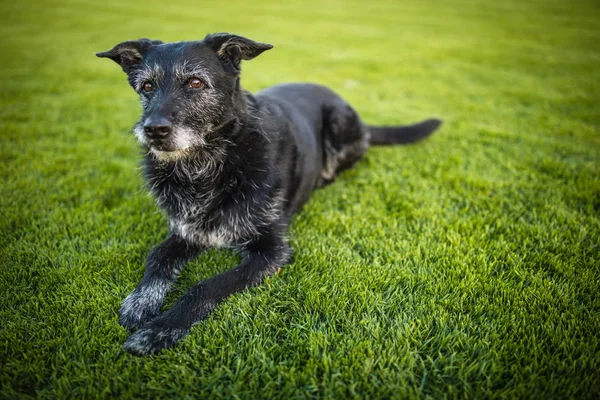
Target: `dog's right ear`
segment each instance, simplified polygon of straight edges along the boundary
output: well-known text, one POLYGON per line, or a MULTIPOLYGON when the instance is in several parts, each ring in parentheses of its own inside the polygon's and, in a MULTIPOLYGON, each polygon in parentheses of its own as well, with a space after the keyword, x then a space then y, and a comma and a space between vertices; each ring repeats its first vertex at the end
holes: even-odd
POLYGON ((125 73, 130 74, 139 65, 150 48, 156 45, 162 44, 164 42, 158 40, 140 39, 139 40, 122 42, 118 44, 110 50, 103 52, 96 53, 96 57, 105 57, 111 59, 121 66, 125 73))
POLYGON ((232 34, 226 33, 216 33, 207 35, 203 40, 204 43, 215 51, 220 60, 232 68, 234 72, 239 74, 240 64, 241 60, 250 60, 256 57, 265 51, 274 47, 270 44, 257 42, 247 38, 232 34))

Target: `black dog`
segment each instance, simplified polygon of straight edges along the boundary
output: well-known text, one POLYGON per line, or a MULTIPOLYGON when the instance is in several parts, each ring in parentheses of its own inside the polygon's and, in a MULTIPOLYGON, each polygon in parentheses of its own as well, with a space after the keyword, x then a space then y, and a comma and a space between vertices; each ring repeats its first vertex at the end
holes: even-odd
POLYGON ((139 355, 153 353, 172 345, 187 334, 192 326, 205 317, 226 297, 243 289, 257 284, 290 261, 291 251, 285 239, 290 219, 308 199, 312 191, 331 183, 339 172, 353 166, 366 152, 370 144, 393 144, 414 142, 431 134, 442 122, 433 119, 407 127, 374 127, 363 124, 354 110, 340 97, 325 87, 311 84, 293 84, 279 85, 252 95, 240 88, 240 61, 252 59, 273 46, 234 35, 220 33, 206 36, 203 41, 170 43, 145 39, 124 42, 96 56, 110 58, 119 64, 127 75, 130 84, 140 95, 144 113, 133 130, 147 152, 145 174, 151 191, 166 214, 169 224, 169 237, 149 252, 144 276, 139 285, 121 304, 119 323, 130 329, 140 328, 127 339, 124 349, 139 355), (164 298, 185 263, 209 247, 231 247, 243 254, 243 262, 236 267, 199 283, 182 296, 167 312, 160 313, 164 298))

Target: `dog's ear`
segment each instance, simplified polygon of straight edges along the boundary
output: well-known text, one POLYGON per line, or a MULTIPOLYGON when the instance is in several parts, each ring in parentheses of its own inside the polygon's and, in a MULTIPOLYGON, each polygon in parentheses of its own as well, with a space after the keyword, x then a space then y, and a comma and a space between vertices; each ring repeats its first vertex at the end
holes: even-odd
POLYGON ((273 48, 273 45, 254 41, 253 40, 236 35, 225 33, 208 34, 204 39, 204 43, 215 51, 218 57, 223 61, 230 64, 238 73, 241 60, 250 60, 256 57, 265 51, 273 48))
POLYGON ((125 73, 130 74, 140 63, 143 59, 145 55, 152 46, 158 45, 164 43, 160 40, 140 39, 139 40, 122 42, 118 44, 110 50, 103 52, 96 53, 96 57, 105 57, 111 59, 121 66, 125 73))

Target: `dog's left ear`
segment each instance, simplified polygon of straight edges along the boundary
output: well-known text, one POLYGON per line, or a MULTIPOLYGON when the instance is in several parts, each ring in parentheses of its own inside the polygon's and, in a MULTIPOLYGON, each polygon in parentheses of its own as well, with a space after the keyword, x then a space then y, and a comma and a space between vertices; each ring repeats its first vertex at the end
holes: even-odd
POLYGON ((122 42, 118 44, 110 50, 103 52, 96 53, 96 57, 105 57, 111 59, 121 66, 125 73, 129 74, 140 64, 148 50, 152 47, 164 43, 160 40, 140 39, 138 40, 122 42))
POLYGON ((239 65, 242 60, 250 60, 256 57, 265 51, 273 48, 273 45, 254 41, 253 40, 236 35, 225 33, 208 34, 203 41, 205 44, 214 50, 221 60, 230 62, 234 69, 239 72, 239 65))

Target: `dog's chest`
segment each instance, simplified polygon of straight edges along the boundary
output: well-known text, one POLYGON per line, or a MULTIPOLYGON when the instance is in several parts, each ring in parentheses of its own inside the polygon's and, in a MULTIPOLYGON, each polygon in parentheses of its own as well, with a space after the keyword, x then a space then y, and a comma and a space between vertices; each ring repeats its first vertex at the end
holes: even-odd
POLYGON ((260 235, 261 228, 273 223, 281 216, 283 200, 282 194, 271 182, 249 174, 241 168, 236 169, 236 173, 225 174, 204 169, 204 173, 189 173, 189 169, 184 171, 176 169, 160 169, 150 164, 146 172, 150 189, 160 207, 166 212, 171 232, 180 236, 189 241, 208 247, 236 247, 249 243, 260 235))
POLYGON ((171 232, 176 234, 191 242, 199 244, 208 247, 233 247, 243 242, 239 236, 235 234, 223 224, 219 224, 215 226, 209 227, 204 226, 200 221, 192 219, 185 219, 171 218, 169 222, 171 232))
POLYGON ((283 197, 278 191, 274 196, 264 197, 251 196, 247 193, 239 192, 233 195, 225 196, 216 204, 206 204, 196 203, 185 206, 178 212, 168 214, 171 231, 192 242, 208 247, 236 247, 246 245, 258 237, 263 228, 272 224, 280 218, 283 201, 283 197))
POLYGON ((247 244, 258 236, 261 228, 271 223, 279 217, 282 201, 281 196, 258 197, 249 191, 245 191, 240 188, 232 191, 219 190, 215 188, 199 190, 196 184, 195 189, 189 184, 188 186, 166 187, 155 193, 159 206, 165 210, 168 218, 170 231, 191 242, 208 247, 235 247, 247 244))
POLYGON ((189 241, 208 247, 233 247, 247 243, 256 235, 258 222, 245 204, 237 203, 235 207, 228 207, 224 205, 233 202, 226 195, 216 196, 198 195, 192 198, 181 198, 177 201, 161 205, 167 212, 171 232, 176 234, 189 241))

